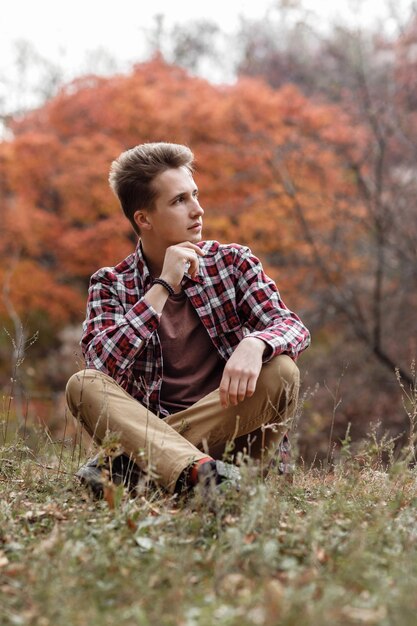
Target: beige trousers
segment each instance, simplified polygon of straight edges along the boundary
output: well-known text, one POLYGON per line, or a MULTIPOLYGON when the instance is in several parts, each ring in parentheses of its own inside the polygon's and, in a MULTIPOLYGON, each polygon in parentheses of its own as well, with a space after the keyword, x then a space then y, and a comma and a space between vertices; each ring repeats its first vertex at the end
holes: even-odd
POLYGON ((253 396, 225 409, 221 406, 218 388, 187 409, 162 419, 154 414, 131 396, 109 376, 97 370, 87 369, 74 374, 68 381, 66 395, 69 410, 85 427, 90 436, 100 443, 108 433, 118 433, 120 443, 126 453, 130 455, 140 467, 150 467, 158 478, 158 482, 172 493, 179 475, 188 465, 206 456, 220 454, 228 442, 234 442, 238 450, 244 446, 255 456, 265 451, 273 452, 283 435, 290 427, 298 395, 299 381, 299 371, 293 360, 284 354, 263 365, 253 396), (265 430, 260 428, 266 424, 271 425, 265 430))

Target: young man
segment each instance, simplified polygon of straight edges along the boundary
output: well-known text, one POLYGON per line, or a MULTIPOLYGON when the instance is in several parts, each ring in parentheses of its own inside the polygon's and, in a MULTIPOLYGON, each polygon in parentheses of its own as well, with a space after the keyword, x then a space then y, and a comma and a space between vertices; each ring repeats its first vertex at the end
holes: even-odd
MULTIPOLYGON (((298 317, 286 308, 273 281, 266 276, 259 261, 247 248, 236 244, 222 245, 215 241, 202 241, 202 220, 204 211, 199 202, 198 190, 192 174, 193 154, 187 147, 168 143, 147 143, 122 153, 111 167, 109 182, 139 238, 135 252, 114 267, 104 267, 92 276, 81 342, 87 369, 74 375, 67 385, 67 400, 70 411, 79 419, 93 438, 100 443, 108 432, 117 432, 124 451, 142 469, 151 468, 153 476, 170 492, 213 478, 217 484, 230 474, 230 466, 216 460, 228 442, 245 443, 252 455, 267 454, 272 455, 290 423, 297 397, 299 374, 294 361, 309 344, 310 334, 298 317)), ((92 484, 100 472, 94 461, 80 469, 79 477, 92 484)))

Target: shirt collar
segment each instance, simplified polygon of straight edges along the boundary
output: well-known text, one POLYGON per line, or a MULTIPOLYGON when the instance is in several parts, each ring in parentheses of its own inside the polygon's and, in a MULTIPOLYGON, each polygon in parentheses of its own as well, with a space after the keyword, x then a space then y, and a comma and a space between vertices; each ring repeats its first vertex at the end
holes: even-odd
POLYGON ((139 238, 136 246, 135 253, 135 261, 136 259, 135 265, 142 279, 145 286, 151 283, 151 277, 150 272, 145 260, 140 239, 139 238))

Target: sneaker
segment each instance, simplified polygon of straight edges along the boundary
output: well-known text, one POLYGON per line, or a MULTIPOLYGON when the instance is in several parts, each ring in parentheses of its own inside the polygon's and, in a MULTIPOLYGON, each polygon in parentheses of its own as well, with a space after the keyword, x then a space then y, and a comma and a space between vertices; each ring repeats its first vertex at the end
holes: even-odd
POLYGON ((239 492, 241 476, 239 469, 234 465, 218 460, 211 460, 199 466, 197 474, 198 476, 198 486, 202 487, 204 492, 208 492, 218 487, 219 486, 234 489, 239 492))
POLYGON ((83 485, 89 488, 96 499, 103 499, 104 491, 104 484, 109 480, 116 485, 124 484, 129 492, 133 492, 137 486, 141 473, 140 468, 125 454, 121 454, 111 459, 108 457, 104 457, 99 453, 85 464, 79 468, 75 475, 83 485))
POLYGON ((287 434, 285 434, 268 465, 268 472, 275 468, 278 470, 278 474, 284 476, 286 481, 292 482, 294 471, 294 465, 292 462, 292 453, 291 444, 287 434))

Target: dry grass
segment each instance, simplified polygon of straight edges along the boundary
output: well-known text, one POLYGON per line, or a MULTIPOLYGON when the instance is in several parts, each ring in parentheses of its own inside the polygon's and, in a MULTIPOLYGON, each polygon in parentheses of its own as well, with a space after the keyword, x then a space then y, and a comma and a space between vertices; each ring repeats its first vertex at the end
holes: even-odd
POLYGON ((185 504, 151 490, 133 500, 119 488, 113 495, 114 509, 106 501, 94 502, 74 480, 71 453, 64 453, 58 472, 58 456, 48 454, 52 444, 48 441, 35 458, 19 444, 0 447, 0 604, 2 625, 145 625, 212 626, 215 622, 227 626, 264 625, 415 624, 417 572, 417 497, 416 472, 405 463, 393 462, 383 471, 373 439, 358 461, 345 449, 342 462, 331 470, 297 470, 292 486, 273 476, 265 483, 246 470, 241 492, 223 495, 214 513, 197 497, 185 504))
POLYGON ((105 501, 94 501, 73 477, 79 462, 80 438, 71 450, 55 444, 46 433, 31 434, 31 449, 15 438, 10 443, 4 435, 9 430, 10 402, 5 404, 0 452, 0 625, 73 626, 155 626, 257 626, 306 626, 374 624, 380 626, 415 626, 417 605, 417 470, 415 466, 417 383, 408 391, 398 378, 409 423, 408 443, 400 459, 393 457, 394 442, 387 436, 379 436, 376 426, 353 454, 349 431, 337 452, 322 470, 298 467, 292 485, 275 474, 263 482, 249 462, 243 465, 242 491, 222 494, 214 510, 197 494, 186 503, 149 488, 133 499, 120 487, 109 490, 105 501))

